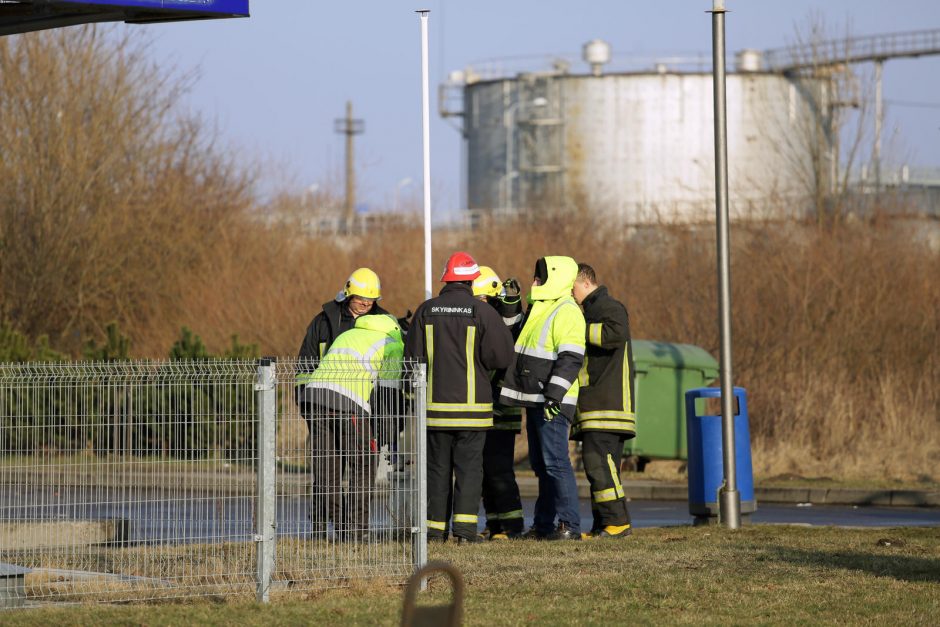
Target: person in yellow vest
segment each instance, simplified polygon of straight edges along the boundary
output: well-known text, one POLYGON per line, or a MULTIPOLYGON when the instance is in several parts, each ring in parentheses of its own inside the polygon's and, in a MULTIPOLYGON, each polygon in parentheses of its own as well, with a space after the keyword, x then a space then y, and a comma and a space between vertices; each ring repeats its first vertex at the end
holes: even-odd
MULTIPOLYGON (((494 401, 493 416, 493 428, 487 432, 483 452, 483 501, 486 514, 486 536, 491 540, 515 539, 521 536, 524 524, 521 498, 514 471, 514 450, 516 437, 521 431, 521 408, 504 406, 494 401)), ((473 293, 476 298, 489 304, 497 310, 515 340, 521 330, 523 316, 518 282, 514 278, 502 282, 496 272, 488 266, 480 266, 480 276, 473 282, 473 293)), ((506 371, 493 371, 491 378, 494 400, 499 397, 499 386, 506 371)))
POLYGON ((312 500, 313 509, 327 511, 338 540, 360 541, 367 538, 371 491, 379 455, 372 418, 397 406, 401 376, 403 343, 401 331, 395 318, 389 315, 364 315, 356 318, 355 326, 337 337, 321 360, 317 369, 305 377, 304 398, 312 409, 310 425, 314 494, 312 500), (348 487, 344 493, 342 487, 345 470, 348 487))
POLYGON ((581 540, 580 515, 576 481, 568 453, 569 428, 574 419, 579 391, 578 374, 583 364, 585 349, 585 321, 580 308, 572 296, 572 288, 577 275, 577 264, 572 258, 564 256, 549 256, 538 260, 529 297, 530 303, 522 330, 515 344, 515 358, 504 378, 499 400, 503 405, 525 406, 530 462, 538 478, 539 492, 535 507, 535 521, 526 537, 543 540, 581 540))
POLYGON ((472 283, 481 275, 477 263, 467 252, 455 252, 448 260, 441 280, 445 285, 438 296, 423 303, 416 310, 406 338, 405 359, 427 363, 427 440, 428 444, 427 477, 428 500, 427 511, 428 540, 445 542, 451 529, 458 543, 483 541, 478 531, 478 514, 482 490, 483 466, 482 459, 486 433, 493 425, 493 399, 489 375, 491 371, 506 368, 512 358, 512 335, 495 309, 473 297, 472 283))
MULTIPOLYGON (((339 335, 353 328, 358 317, 364 315, 390 314, 377 302, 382 298, 381 285, 378 275, 371 269, 364 267, 353 271, 335 298, 322 306, 322 311, 315 316, 307 327, 298 355, 298 369, 297 382, 299 387, 308 380, 308 375, 314 371, 318 361, 325 356, 327 351, 339 335)), ((308 408, 304 404, 302 395, 298 395, 298 404, 302 414, 309 425, 310 421, 308 408)))
POLYGON ((620 463, 625 441, 634 437, 636 425, 634 394, 633 361, 628 311, 623 304, 611 297, 606 287, 598 285, 594 268, 584 263, 578 265, 578 274, 573 290, 574 299, 582 306, 586 322, 586 356, 579 376, 580 388, 577 412, 571 438, 582 441, 582 456, 585 473, 590 484, 594 522, 591 535, 595 537, 625 537, 631 534, 631 521, 620 476, 620 463))

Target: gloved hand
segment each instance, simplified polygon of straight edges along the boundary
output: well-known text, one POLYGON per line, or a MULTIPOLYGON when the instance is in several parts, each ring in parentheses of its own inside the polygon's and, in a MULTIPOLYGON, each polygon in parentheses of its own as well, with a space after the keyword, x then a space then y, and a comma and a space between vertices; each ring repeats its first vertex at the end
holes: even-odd
POLYGON ((544 417, 547 422, 550 422, 556 418, 560 414, 561 410, 560 403, 557 401, 550 399, 546 399, 544 405, 545 413, 544 417))
POLYGON ((504 303, 513 304, 520 302, 521 298, 521 287, 517 279, 513 278, 509 278, 504 281, 502 285, 503 289, 503 294, 501 295, 501 299, 504 303))
POLYGON ((403 317, 397 318, 397 322, 404 335, 405 333, 406 335, 410 327, 410 321, 413 315, 413 313, 409 308, 406 313, 403 317))

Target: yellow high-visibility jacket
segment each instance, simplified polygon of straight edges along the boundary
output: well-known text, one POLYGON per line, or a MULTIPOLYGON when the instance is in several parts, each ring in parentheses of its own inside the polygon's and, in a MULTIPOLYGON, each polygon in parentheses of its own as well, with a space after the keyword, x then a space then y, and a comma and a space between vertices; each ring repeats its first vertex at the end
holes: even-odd
POLYGON ((545 258, 549 276, 544 285, 533 286, 529 296, 531 301, 523 328, 515 344, 514 362, 506 372, 499 400, 503 405, 536 406, 550 399, 560 403, 562 413, 570 420, 574 419, 579 390, 578 376, 585 353, 585 320, 580 308, 570 293, 577 274, 577 263, 570 257, 550 256, 545 258))

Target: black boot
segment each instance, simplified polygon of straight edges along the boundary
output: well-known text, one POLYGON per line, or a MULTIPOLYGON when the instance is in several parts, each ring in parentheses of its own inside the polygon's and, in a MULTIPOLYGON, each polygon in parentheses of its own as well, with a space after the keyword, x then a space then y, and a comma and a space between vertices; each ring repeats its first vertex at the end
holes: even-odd
POLYGON ((580 532, 571 531, 567 524, 562 522, 558 526, 554 531, 544 537, 543 539, 548 541, 571 540, 576 540, 580 541, 582 538, 580 532))

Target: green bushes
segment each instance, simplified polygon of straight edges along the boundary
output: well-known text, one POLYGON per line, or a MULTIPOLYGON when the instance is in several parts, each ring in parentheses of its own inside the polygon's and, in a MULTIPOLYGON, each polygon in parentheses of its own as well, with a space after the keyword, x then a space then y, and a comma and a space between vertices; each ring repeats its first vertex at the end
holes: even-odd
POLYGON ((43 342, 31 347, 22 335, 5 326, 0 329, 0 349, 9 362, 30 362, 0 366, 0 411, 3 451, 15 454, 55 453, 136 456, 155 455, 189 459, 219 457, 238 460, 253 455, 255 439, 254 412, 254 391, 256 346, 241 344, 234 335, 230 345, 221 355, 211 355, 198 336, 185 328, 169 352, 169 362, 125 362, 131 343, 112 323, 102 344, 88 340, 83 354, 92 362, 50 363, 35 356, 62 356, 48 351, 43 342))
POLYGON ((40 335, 33 343, 23 334, 16 331, 8 322, 0 323, 0 363, 33 361, 40 362, 62 361, 65 356, 50 348, 48 336, 40 335))

